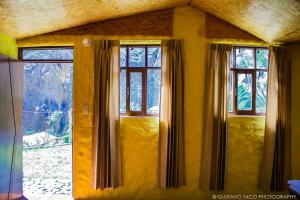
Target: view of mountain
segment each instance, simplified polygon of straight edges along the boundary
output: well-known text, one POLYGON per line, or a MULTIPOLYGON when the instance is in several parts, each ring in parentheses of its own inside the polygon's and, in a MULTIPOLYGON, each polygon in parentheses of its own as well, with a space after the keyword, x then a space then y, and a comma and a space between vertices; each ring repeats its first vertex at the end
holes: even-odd
MULTIPOLYGON (((65 135, 69 128, 69 118, 73 100, 73 63, 40 63, 36 62, 25 62, 24 68, 23 115, 23 130, 25 135, 29 135, 38 132, 46 131, 55 136, 61 136, 65 135)), ((27 59, 44 59, 73 57, 73 51, 61 51, 59 52, 53 51, 49 53, 44 51, 34 51, 26 52, 25 55, 27 59)))

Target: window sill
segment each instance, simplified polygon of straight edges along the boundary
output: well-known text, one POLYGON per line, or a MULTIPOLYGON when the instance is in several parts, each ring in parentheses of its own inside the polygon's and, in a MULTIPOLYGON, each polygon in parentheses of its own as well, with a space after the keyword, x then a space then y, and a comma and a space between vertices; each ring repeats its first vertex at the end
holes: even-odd
POLYGON ((159 118, 159 116, 138 116, 124 115, 120 115, 120 118, 159 118))
POLYGON ((231 118, 264 118, 267 116, 264 114, 252 115, 248 115, 234 114, 229 114, 228 117, 231 118))

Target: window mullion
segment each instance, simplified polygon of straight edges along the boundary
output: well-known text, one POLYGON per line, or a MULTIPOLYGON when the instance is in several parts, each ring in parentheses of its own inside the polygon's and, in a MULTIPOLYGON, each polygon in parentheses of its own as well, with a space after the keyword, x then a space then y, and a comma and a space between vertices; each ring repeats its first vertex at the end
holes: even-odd
POLYGON ((252 109, 253 114, 256 114, 256 71, 257 67, 256 58, 256 48, 253 48, 254 56, 253 54, 254 60, 254 70, 252 74, 252 93, 253 97, 251 98, 253 98, 252 101, 253 106, 252 109))
POLYGON ((233 50, 233 69, 234 67, 233 72, 233 112, 236 113, 237 113, 237 81, 236 83, 237 78, 236 75, 237 77, 236 73, 237 75, 236 66, 236 47, 234 47, 233 50))
POLYGON ((146 110, 147 104, 147 70, 145 67, 142 72, 143 87, 142 88, 142 99, 143 97, 142 104, 143 108, 142 109, 144 115, 148 114, 147 113, 147 108, 146 110))
POLYGON ((237 89, 238 85, 237 80, 238 73, 235 69, 234 72, 234 86, 235 84, 234 91, 234 105, 235 103, 234 108, 236 114, 238 112, 238 108, 237 99, 238 99, 237 97, 237 93, 238 87, 237 89))
POLYGON ((142 72, 143 82, 143 89, 142 93, 143 101, 143 114, 146 115, 147 113, 147 91, 148 93, 147 88, 147 75, 148 59, 148 48, 149 47, 145 46, 145 68, 143 68, 143 74, 142 72))
POLYGON ((129 49, 130 48, 126 47, 126 113, 129 114, 130 112, 130 78, 129 57, 129 49))
POLYGON ((252 96, 253 94, 252 101, 252 113, 255 114, 256 114, 256 70, 253 70, 252 75, 252 96))
POLYGON ((236 113, 236 85, 235 80, 236 80, 235 76, 236 72, 235 70, 232 70, 232 77, 233 81, 232 79, 233 84, 232 82, 233 86, 233 92, 232 97, 233 95, 232 99, 233 97, 233 102, 232 100, 233 104, 232 106, 233 108, 233 113, 236 113))

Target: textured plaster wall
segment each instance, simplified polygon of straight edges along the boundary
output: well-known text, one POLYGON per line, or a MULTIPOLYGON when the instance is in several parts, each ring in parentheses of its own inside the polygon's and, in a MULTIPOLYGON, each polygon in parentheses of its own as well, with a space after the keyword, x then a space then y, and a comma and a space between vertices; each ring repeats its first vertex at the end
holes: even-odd
MULTIPOLYGON (((186 134, 185 140, 186 146, 187 186, 177 189, 163 190, 159 188, 157 183, 158 149, 158 127, 156 118, 122 118, 121 123, 122 164, 123 186, 114 190, 104 190, 106 191, 95 190, 91 188, 92 128, 92 120, 93 76, 93 53, 91 48, 84 47, 81 43, 83 36, 41 36, 19 41, 19 46, 60 45, 74 45, 75 52, 74 61, 74 163, 74 197, 77 199, 95 198, 130 199, 197 199, 206 197, 208 194, 199 191, 200 160, 202 119, 202 114, 204 86, 204 66, 206 45, 205 36, 205 14, 197 9, 191 7, 175 8, 173 25, 174 29, 174 37, 179 38, 184 40, 185 46, 184 50, 186 63, 185 89, 186 95, 185 112, 186 134), (195 108, 199 109, 195 113, 195 108)), ((157 37, 149 36, 139 36, 135 37, 120 37, 123 39, 157 39, 157 37)), ((104 38, 100 36, 88 36, 92 38, 104 38)), ((105 38, 119 38, 115 36, 105 38)))
POLYGON ((89 192, 91 187, 91 171, 92 161, 91 163, 92 153, 91 151, 92 147, 92 130, 93 90, 93 49, 84 47, 79 39, 78 41, 75 41, 74 48, 74 102, 74 110, 73 145, 73 193, 74 197, 82 196, 86 196, 89 192))
POLYGON ((228 152, 227 185, 226 192, 251 193, 258 192, 257 186, 258 184, 259 167, 262 159, 264 137, 265 121, 265 117, 241 116, 231 116, 229 119, 228 148, 228 152))
POLYGON ((82 105, 87 104, 91 108, 91 103, 89 100, 92 95, 89 87, 93 84, 79 85, 79 82, 93 79, 88 71, 90 64, 87 66, 81 58, 90 54, 89 52, 79 57, 80 51, 85 49, 78 44, 77 49, 75 43, 75 72, 84 66, 80 75, 75 76, 75 82, 77 77, 78 88, 75 83, 75 90, 74 97, 81 96, 79 100, 74 99, 75 124, 74 137, 74 195, 78 198, 102 198, 127 199, 197 199, 206 197, 208 194, 199 191, 200 159, 202 120, 202 113, 204 85, 204 71, 205 45, 204 26, 205 18, 204 13, 196 9, 189 7, 175 9, 174 20, 174 37, 184 39, 185 47, 184 51, 185 55, 186 64, 185 68, 186 72, 185 83, 186 100, 185 107, 186 111, 185 115, 186 131, 185 141, 186 147, 186 160, 187 186, 177 189, 162 190, 158 186, 158 176, 157 172, 158 162, 158 123, 157 118, 122 118, 121 123, 122 166, 123 182, 123 186, 114 190, 109 190, 103 191, 91 189, 91 126, 91 121, 82 116, 82 105), (84 90, 82 94, 76 93, 76 88, 79 89, 79 87, 84 90), (199 108, 196 113, 194 108, 199 108))
POLYGON ((205 13, 191 7, 183 7, 175 9, 174 24, 174 37, 179 38, 184 40, 184 56, 185 68, 184 66, 185 74, 185 89, 184 87, 185 97, 184 99, 185 103, 185 148, 186 170, 187 187, 193 188, 199 193, 199 186, 201 146, 203 123, 203 105, 204 99, 203 95, 205 90, 204 86, 205 60, 206 47, 205 28, 205 13))
MULTIPOLYGON (((203 128, 203 106, 205 92, 204 81, 206 49, 207 41, 205 35, 205 13, 193 7, 179 7, 174 10, 173 32, 174 38, 184 39, 185 79, 185 144, 187 185, 182 188, 163 190, 157 186, 158 146, 158 123, 157 118, 121 118, 121 127, 122 167, 123 186, 114 190, 95 190, 91 188, 92 129, 93 69, 93 50, 82 45, 83 36, 42 36, 20 41, 18 45, 25 46, 54 45, 74 45, 75 50, 74 63, 74 177, 74 198, 79 199, 150 199, 211 199, 210 194, 199 190, 199 184, 202 137, 205 132, 203 128)), ((258 172, 261 155, 264 127, 264 117, 231 117, 229 123, 228 159, 228 170, 226 192, 253 193, 258 192, 257 188, 258 172)), ((105 38, 138 39, 162 39, 163 37, 144 36, 126 37, 107 37, 105 38)), ((104 38, 101 36, 88 36, 92 38, 104 38)), ((298 147, 294 145, 292 151, 297 151, 298 147)), ((294 97, 295 103, 298 98, 294 97)))
MULTIPOLYGON (((122 118, 121 123, 122 162, 123 186, 113 191, 96 191, 83 186, 91 182, 86 180, 86 183, 78 183, 78 191, 75 190, 75 196, 86 198, 86 197, 103 198, 109 197, 115 199, 210 199, 210 193, 199 191, 199 184, 202 135, 204 133, 203 126, 203 106, 205 89, 204 84, 206 40, 205 35, 205 14, 197 9, 190 7, 175 8, 174 15, 174 37, 184 39, 185 78, 185 141, 186 169, 187 185, 181 188, 175 189, 163 190, 157 187, 158 143, 158 128, 157 119, 153 118, 122 118)), ((228 172, 226 192, 253 193, 258 192, 257 188, 259 165, 261 159, 264 127, 264 118, 249 117, 237 118, 230 118, 229 128, 228 155, 228 172)), ((82 168, 81 171, 82 180, 86 179, 86 175, 91 176, 87 169, 82 168)))

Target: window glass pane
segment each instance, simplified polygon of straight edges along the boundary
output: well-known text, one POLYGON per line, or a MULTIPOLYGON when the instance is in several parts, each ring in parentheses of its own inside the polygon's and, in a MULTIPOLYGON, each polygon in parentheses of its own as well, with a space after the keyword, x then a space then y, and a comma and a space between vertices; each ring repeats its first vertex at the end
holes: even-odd
POLYGON ((253 49, 241 48, 237 48, 236 51, 236 68, 247 68, 249 69, 254 68, 254 56, 253 49))
POLYGON ((233 112, 233 73, 231 70, 229 80, 229 95, 228 110, 229 112, 233 112))
POLYGON ((24 49, 22 52, 23 56, 22 59, 29 60, 73 60, 73 49, 24 49))
POLYGON ((234 47, 231 51, 230 56, 230 68, 234 68, 234 47))
POLYGON ((252 74, 248 74, 238 73, 237 80, 238 83, 237 88, 237 109, 240 110, 252 110, 252 74))
POLYGON ((267 72, 257 71, 256 74, 256 113, 265 113, 266 111, 266 105, 267 87, 267 72))
POLYGON ((149 47, 148 50, 148 67, 161 67, 161 48, 159 47, 149 47))
POLYGON ((120 50, 120 66, 122 67, 126 67, 126 58, 127 52, 125 47, 122 47, 120 50))
POLYGON ((125 113, 126 111, 126 70, 122 69, 124 70, 121 70, 120 77, 120 111, 121 113, 125 113))
POLYGON ((145 67, 145 48, 143 47, 129 47, 129 67, 145 67))
POLYGON ((150 114, 158 114, 159 112, 160 93, 161 74, 161 70, 148 69, 147 78, 147 113, 150 114))
POLYGON ((130 75, 130 110, 133 111, 142 111, 142 73, 140 72, 131 72, 130 75))
MULTIPOLYGON (((24 62, 23 85, 23 101, 22 128, 23 128, 23 157, 23 166, 23 181, 23 193, 30 199, 36 199, 29 196, 35 195, 42 196, 37 199, 48 199, 48 197, 58 195, 65 199, 69 199, 72 195, 72 131, 73 87, 73 63, 50 63, 24 62)), ((0 170, 2 175, 2 171, 1 165, 0 170)), ((58 199, 54 197, 49 199, 58 199)), ((0 157, 1 162, 3 157, 0 157)), ((3 152, 1 148, 0 152, 3 152)))
POLYGON ((266 49, 257 49, 256 52, 256 67, 259 69, 267 69, 268 67, 268 57, 269 51, 266 49))

